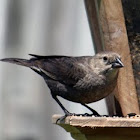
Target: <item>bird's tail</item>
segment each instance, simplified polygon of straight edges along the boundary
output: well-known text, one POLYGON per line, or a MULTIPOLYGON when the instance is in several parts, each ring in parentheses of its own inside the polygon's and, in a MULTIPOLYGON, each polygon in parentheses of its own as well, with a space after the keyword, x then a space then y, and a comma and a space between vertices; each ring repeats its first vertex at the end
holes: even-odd
POLYGON ((22 59, 16 58, 3 58, 5 59, 0 59, 0 61, 11 63, 24 66, 29 67, 33 66, 32 65, 31 60, 22 59))

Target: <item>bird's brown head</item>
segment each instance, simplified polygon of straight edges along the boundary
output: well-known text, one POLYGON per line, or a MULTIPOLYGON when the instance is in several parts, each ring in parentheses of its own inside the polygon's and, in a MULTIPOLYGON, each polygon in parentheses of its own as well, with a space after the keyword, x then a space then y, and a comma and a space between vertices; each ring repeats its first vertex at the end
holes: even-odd
POLYGON ((122 64, 121 58, 119 54, 114 52, 103 52, 96 54, 94 58, 95 62, 94 60, 94 65, 93 67, 97 70, 97 74, 105 74, 111 76, 111 77, 116 75, 118 72, 119 68, 120 68, 124 67, 123 62, 122 64))

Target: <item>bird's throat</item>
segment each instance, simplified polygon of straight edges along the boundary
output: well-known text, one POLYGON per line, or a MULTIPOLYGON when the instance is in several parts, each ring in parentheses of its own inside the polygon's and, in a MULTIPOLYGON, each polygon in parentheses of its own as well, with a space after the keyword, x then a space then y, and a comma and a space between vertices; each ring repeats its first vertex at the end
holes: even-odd
POLYGON ((118 74, 118 69, 111 69, 113 70, 109 70, 106 74, 107 79, 110 81, 114 80, 117 76, 118 74))

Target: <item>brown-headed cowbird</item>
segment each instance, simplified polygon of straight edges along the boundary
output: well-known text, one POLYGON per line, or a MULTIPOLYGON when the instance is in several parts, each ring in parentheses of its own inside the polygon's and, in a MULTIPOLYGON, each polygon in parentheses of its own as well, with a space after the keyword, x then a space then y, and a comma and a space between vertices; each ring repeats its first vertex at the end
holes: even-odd
POLYGON ((104 98, 111 93, 114 89, 116 85, 119 69, 119 68, 123 67, 123 63, 121 62, 119 54, 112 52, 101 52, 103 53, 99 53, 94 56, 68 57, 70 56, 40 56, 32 54, 29 55, 33 56, 30 60, 15 58, 9 58, 1 59, 1 61, 12 63, 28 67, 43 77, 49 88, 50 88, 51 94, 53 98, 60 106, 64 112, 66 116, 73 114, 66 110, 65 108, 58 99, 57 96, 61 96, 63 98, 73 102, 79 103, 86 107, 91 111, 93 112, 93 114, 98 116, 99 114, 94 110, 85 104, 95 102, 104 98))

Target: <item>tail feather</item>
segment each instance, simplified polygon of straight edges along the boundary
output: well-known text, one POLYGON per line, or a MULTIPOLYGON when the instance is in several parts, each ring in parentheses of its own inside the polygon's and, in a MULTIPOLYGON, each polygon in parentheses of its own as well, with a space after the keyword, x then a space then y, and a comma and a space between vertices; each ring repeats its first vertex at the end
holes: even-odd
POLYGON ((15 58, 3 58, 5 59, 0 59, 0 61, 11 63, 24 66, 29 67, 33 66, 32 65, 32 62, 31 64, 30 60, 23 59, 15 58))

